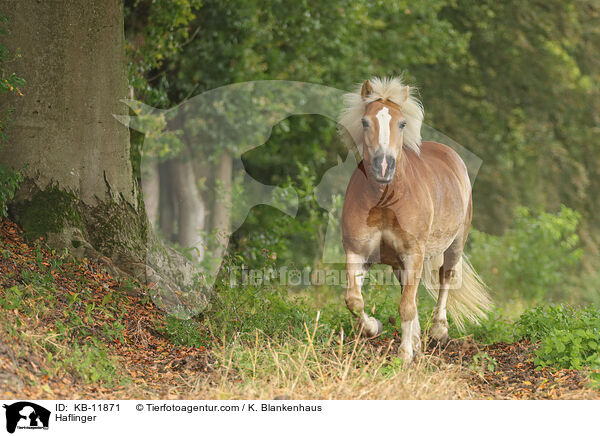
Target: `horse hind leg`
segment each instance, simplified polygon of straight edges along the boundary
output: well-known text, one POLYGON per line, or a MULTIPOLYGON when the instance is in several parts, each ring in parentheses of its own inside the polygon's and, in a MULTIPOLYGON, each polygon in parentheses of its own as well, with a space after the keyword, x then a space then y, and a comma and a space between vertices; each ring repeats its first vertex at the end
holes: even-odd
POLYGON ((439 279, 438 298, 436 307, 434 311, 433 322, 430 331, 430 336, 440 344, 446 344, 448 340, 448 333, 447 310, 446 310, 448 295, 452 288, 456 286, 457 268, 461 266, 463 246, 462 242, 456 239, 444 254, 443 264, 439 268, 438 273, 439 279))
POLYGON ((446 309, 449 287, 449 280, 446 279, 446 275, 442 266, 439 270, 439 288, 437 304, 434 313, 432 326, 430 330, 430 336, 436 341, 441 344, 446 344, 448 340, 448 326, 446 309))
POLYGON ((364 303, 361 291, 365 276, 367 271, 366 266, 366 260, 363 256, 353 253, 347 253, 346 265, 348 285, 345 300, 347 307, 354 316, 358 318, 363 335, 367 337, 373 337, 379 335, 384 330, 381 322, 375 318, 367 315, 364 310, 364 303))

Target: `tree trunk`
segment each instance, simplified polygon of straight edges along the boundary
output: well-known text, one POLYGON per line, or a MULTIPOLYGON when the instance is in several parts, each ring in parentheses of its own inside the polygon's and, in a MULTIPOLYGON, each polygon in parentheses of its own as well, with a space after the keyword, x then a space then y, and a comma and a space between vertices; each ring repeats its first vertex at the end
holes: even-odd
POLYGON ((149 222, 153 229, 157 227, 159 212, 160 190, 160 185, 159 166, 158 162, 154 161, 148 163, 144 168, 145 172, 142 178, 142 189, 144 201, 149 222))
POLYGON ((161 236, 167 241, 172 242, 176 242, 175 235, 175 227, 174 225, 176 218, 175 210, 176 206, 174 199, 174 194, 172 184, 172 169, 171 171, 172 162, 161 162, 159 165, 159 181, 160 185, 159 202, 159 228, 161 236))
POLYGON ((14 72, 26 80, 22 97, 12 96, 2 101, 0 110, 15 109, 6 149, 0 151, 0 162, 23 172, 25 180, 9 209, 10 217, 21 225, 29 237, 47 236, 48 245, 58 248, 67 248, 76 255, 110 260, 107 264, 117 273, 133 274, 138 278, 160 283, 155 299, 164 309, 177 308, 181 314, 197 313, 205 304, 204 289, 182 302, 179 291, 192 288, 194 271, 181 256, 160 244, 149 229, 142 198, 133 175, 130 154, 129 131, 113 115, 128 115, 128 108, 118 100, 128 97, 124 48, 123 5, 121 0, 32 1, 1 0, 0 14, 8 17, 12 33, 3 39, 11 52, 21 51, 22 56, 13 63, 14 72))
POLYGON ((122 4, 119 0, 98 1, 76 0, 69 2, 29 2, 5 0, 0 7, 0 13, 9 17, 11 32, 5 43, 12 51, 19 49, 23 56, 14 63, 15 72, 26 80, 23 97, 11 97, 4 103, 3 108, 16 108, 6 149, 0 151, 0 161, 24 172, 25 181, 8 211, 31 238, 46 234, 50 243, 60 248, 69 248, 76 254, 92 256, 95 250, 124 264, 143 248, 145 226, 138 216, 139 203, 129 155, 129 131, 114 118, 112 114, 128 114, 127 107, 118 100, 127 97, 122 4))
POLYGON ((231 211, 232 165, 233 163, 231 153, 227 150, 223 150, 218 158, 219 162, 215 172, 215 180, 216 184, 215 191, 215 197, 212 221, 212 229, 216 235, 217 246, 216 251, 216 258, 221 258, 227 247, 231 229, 231 211))
POLYGON ((178 242, 182 247, 193 249, 192 256, 197 260, 203 260, 205 250, 202 237, 204 226, 205 208, 197 188, 195 176, 191 160, 187 158, 186 153, 182 153, 183 155, 173 161, 172 181, 177 198, 178 214, 178 242))

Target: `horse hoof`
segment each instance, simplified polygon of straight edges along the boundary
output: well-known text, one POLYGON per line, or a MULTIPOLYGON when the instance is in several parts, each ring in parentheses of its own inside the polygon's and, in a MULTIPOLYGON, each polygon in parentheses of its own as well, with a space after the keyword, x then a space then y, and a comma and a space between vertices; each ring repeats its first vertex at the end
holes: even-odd
POLYGON ((449 339, 447 326, 441 323, 435 323, 432 327, 430 331, 430 335, 438 344, 442 345, 446 345, 449 339))
POLYGON ((401 358, 403 365, 407 366, 411 364, 413 360, 414 354, 412 350, 408 350, 404 349, 400 348, 402 349, 399 349, 399 357, 401 358))
POLYGON ((450 337, 446 336, 445 337, 438 339, 435 340, 438 346, 443 347, 444 347, 448 344, 449 340, 449 338, 450 337))
POLYGON ((373 317, 368 317, 366 321, 363 324, 363 336, 370 338, 380 335, 383 331, 383 326, 381 322, 377 319, 373 317))

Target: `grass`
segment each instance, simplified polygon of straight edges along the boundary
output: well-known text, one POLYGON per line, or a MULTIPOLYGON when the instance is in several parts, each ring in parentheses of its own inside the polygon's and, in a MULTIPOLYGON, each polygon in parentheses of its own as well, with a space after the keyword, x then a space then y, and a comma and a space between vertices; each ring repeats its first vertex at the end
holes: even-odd
POLYGON ((0 326, 3 337, 8 337, 34 358, 33 362, 37 361, 42 375, 53 377, 69 374, 79 381, 91 383, 102 382, 110 387, 124 382, 117 360, 110 352, 107 343, 122 337, 123 326, 120 320, 123 314, 98 307, 95 302, 88 300, 85 291, 68 295, 64 302, 56 298, 56 289, 32 284, 24 287, 12 287, 0 292, 0 305, 5 311, 0 326), (96 312, 103 312, 100 328, 100 317, 96 318, 96 312), (95 321, 99 322, 96 327, 95 321))
POLYGON ((394 349, 374 346, 367 341, 354 337, 348 340, 341 331, 336 333, 325 325, 320 325, 318 317, 310 325, 304 323, 304 334, 300 336, 287 333, 274 338, 256 329, 253 334, 237 334, 227 345, 215 351, 217 363, 212 385, 207 384, 202 377, 198 378, 190 393, 205 398, 227 399, 244 398, 345 399, 446 399, 470 398, 474 396, 463 376, 464 370, 458 366, 449 365, 431 356, 427 356, 408 368, 396 357, 394 349), (325 332, 329 332, 327 339, 323 341, 325 332))
MULTIPOLYGON (((469 380, 473 373, 481 377, 494 371, 498 362, 486 352, 477 352, 469 362, 447 363, 434 354, 424 354, 408 367, 396 356, 401 332, 396 318, 399 289, 366 282, 364 293, 368 311, 384 322, 384 334, 373 340, 362 339, 343 301, 343 290, 329 287, 291 291, 279 286, 229 287, 226 280, 218 281, 217 295, 206 312, 196 317, 185 320, 159 312, 146 297, 130 297, 131 291, 145 292, 136 283, 117 281, 91 263, 77 261, 66 255, 50 252, 39 245, 10 244, 3 242, 0 247, 0 366, 13 376, 0 376, 0 392, 20 392, 19 397, 72 398, 81 395, 99 398, 149 398, 264 399, 277 398, 314 399, 447 399, 482 398, 481 391, 474 390, 469 380)), ((524 336, 541 341, 562 338, 566 350, 588 353, 596 343, 590 332, 594 333, 596 312, 582 312, 569 309, 533 309, 520 316, 507 310, 517 305, 508 303, 504 311, 498 310, 481 327, 470 326, 468 333, 481 343, 516 340, 524 336), (583 329, 586 337, 566 334, 583 329)), ((420 322, 427 332, 434 302, 426 296, 419 303, 420 322)), ((450 334, 454 338, 462 336, 451 323, 450 334)))
MULTIPOLYGON (((457 365, 449 365, 432 356, 426 356, 408 368, 396 355, 397 343, 385 340, 398 335, 399 329, 388 322, 384 333, 376 342, 362 339, 343 301, 343 293, 333 288, 325 288, 289 293, 280 287, 228 287, 221 281, 221 287, 209 311, 196 318, 183 320, 168 316, 161 330, 172 342, 181 346, 199 346, 211 344, 216 362, 211 386, 201 379, 191 385, 193 394, 208 398, 273 398, 278 397, 339 399, 394 398, 420 398, 424 399, 455 398, 470 398, 474 395, 463 377, 465 370, 457 365)), ((370 285, 365 288, 373 313, 385 320, 397 314, 396 296, 384 287, 370 285)), ((428 315, 424 312, 423 319, 426 324, 428 315)))
MULTIPOLYGON (((409 368, 402 365, 390 340, 386 346, 381 340, 398 335, 398 328, 389 325, 379 342, 362 340, 344 306, 342 294, 332 289, 321 289, 319 299, 307 292, 290 294, 280 287, 222 287, 210 310, 200 316, 185 320, 155 312, 151 325, 133 327, 136 309, 122 290, 136 288, 132 283, 108 284, 84 271, 95 267, 63 255, 50 254, 35 245, 21 268, 13 270, 12 286, 0 288, 0 330, 5 341, 0 350, 0 356, 7 355, 20 366, 24 361, 29 363, 18 373, 25 383, 54 397, 71 383, 83 390, 97 387, 124 390, 126 396, 155 397, 157 390, 143 379, 134 381, 127 375, 136 365, 135 356, 151 345, 143 338, 151 336, 164 350, 163 357, 174 350, 210 350, 210 368, 206 371, 191 371, 167 388, 161 385, 162 395, 191 398, 273 398, 277 397, 342 399, 385 398, 471 398, 473 394, 463 376, 465 370, 428 355, 409 368), (119 355, 121 350, 137 347, 127 355, 119 355)), ((372 286, 366 289, 376 316, 396 314, 396 304, 387 289, 372 286)))
MULTIPOLYGON (((10 261, 17 257, 21 260, 19 267, 5 275, 4 280, 10 280, 18 285, 0 287, 0 307, 3 313, 0 323, 2 337, 10 339, 14 359, 21 359, 38 368, 43 379, 68 375, 75 380, 87 383, 101 382, 111 387, 125 382, 116 357, 110 352, 108 344, 122 337, 124 312, 118 303, 123 298, 121 292, 106 292, 102 300, 93 294, 100 285, 92 274, 88 276, 83 272, 89 267, 84 263, 76 261, 66 254, 48 253, 37 243, 25 249, 26 256, 21 257, 22 252, 16 252, 13 246, 2 247, 1 256, 10 261), (117 304, 102 304, 114 299, 117 304)), ((39 381, 32 378, 31 383, 35 384, 39 381)), ((8 346, 4 346, 3 351, 7 351, 8 346)))

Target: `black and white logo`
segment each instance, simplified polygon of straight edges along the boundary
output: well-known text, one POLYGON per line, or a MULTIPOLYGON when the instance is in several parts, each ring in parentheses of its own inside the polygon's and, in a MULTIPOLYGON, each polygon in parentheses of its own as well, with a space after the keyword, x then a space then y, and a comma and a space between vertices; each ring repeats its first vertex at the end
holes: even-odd
POLYGON ((51 412, 43 407, 31 402, 22 401, 7 405, 2 405, 6 410, 6 429, 10 434, 14 433, 16 429, 48 429, 50 416, 51 412))

